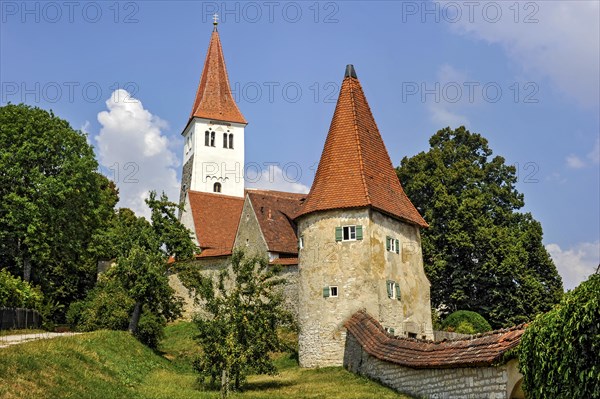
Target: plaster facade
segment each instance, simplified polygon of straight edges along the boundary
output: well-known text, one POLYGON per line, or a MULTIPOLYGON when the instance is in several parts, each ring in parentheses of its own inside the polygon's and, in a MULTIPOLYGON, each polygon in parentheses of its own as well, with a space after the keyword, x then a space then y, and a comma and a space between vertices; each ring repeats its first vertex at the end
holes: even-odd
POLYGON ((324 211, 303 216, 298 222, 298 235, 302 237, 303 247, 299 252, 298 319, 300 328, 299 339, 299 364, 304 367, 327 366, 339 366, 343 363, 346 334, 343 323, 359 310, 364 309, 388 329, 393 329, 395 334, 415 333, 419 338, 433 339, 429 293, 429 283, 424 274, 419 232, 417 227, 399 221, 370 208, 324 211), (362 226, 362 239, 336 241, 336 228, 345 226, 362 226), (387 249, 386 244, 387 237, 397 240, 400 245, 398 253, 387 249), (399 284, 400 299, 395 289, 390 297, 387 286, 390 281, 399 284), (325 296, 324 290, 330 287, 337 287, 337 297, 325 296))

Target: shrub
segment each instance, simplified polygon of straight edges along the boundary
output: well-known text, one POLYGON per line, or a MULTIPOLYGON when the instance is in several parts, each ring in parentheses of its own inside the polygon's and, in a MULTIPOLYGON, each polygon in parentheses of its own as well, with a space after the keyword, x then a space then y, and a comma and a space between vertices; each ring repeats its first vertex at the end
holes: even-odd
POLYGON ((67 321, 72 327, 78 331, 92 331, 100 329, 121 330, 126 330, 129 323, 129 318, 134 305, 133 301, 127 294, 123 288, 118 285, 111 282, 101 282, 98 286, 89 292, 85 300, 72 303, 67 313, 67 321))
MULTIPOLYGON (((97 287, 90 291, 85 300, 71 303, 67 315, 67 321, 72 328, 78 331, 92 331, 101 329, 118 330, 128 330, 131 315, 134 305, 134 301, 120 285, 113 280, 106 279, 100 282, 97 287)), ((166 325, 166 319, 161 315, 156 315, 144 307, 135 336, 140 342, 152 348, 156 348, 163 337, 163 330, 166 325)))
POLYGON ((481 333, 492 330, 490 324, 486 321, 484 317, 477 313, 472 311, 460 310, 450 314, 443 322, 442 325, 443 330, 469 334, 481 333))
POLYGON ((142 343, 151 348, 156 349, 160 341, 164 336, 164 327, 166 326, 166 322, 164 318, 147 311, 144 311, 141 316, 138 324, 138 328, 135 334, 136 338, 142 343))
POLYGON ((24 308, 41 310, 43 301, 43 295, 40 289, 24 281, 19 277, 15 277, 5 269, 0 270, 0 307, 17 308, 24 308))
POLYGON ((523 387, 529 398, 600 398, 600 325, 600 274, 596 273, 572 291, 565 294, 560 304, 547 313, 539 315, 527 328, 518 347, 519 365, 523 378, 523 387))

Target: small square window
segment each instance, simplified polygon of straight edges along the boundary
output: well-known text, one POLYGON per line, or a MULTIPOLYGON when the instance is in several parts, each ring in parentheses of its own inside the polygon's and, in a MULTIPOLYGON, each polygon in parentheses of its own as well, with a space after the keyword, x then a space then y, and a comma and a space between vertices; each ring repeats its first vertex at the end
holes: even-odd
POLYGON ((330 297, 338 297, 338 287, 336 286, 331 286, 329 287, 330 293, 330 297))
POLYGON ((343 229, 343 241, 347 241, 356 240, 356 226, 344 226, 343 229))

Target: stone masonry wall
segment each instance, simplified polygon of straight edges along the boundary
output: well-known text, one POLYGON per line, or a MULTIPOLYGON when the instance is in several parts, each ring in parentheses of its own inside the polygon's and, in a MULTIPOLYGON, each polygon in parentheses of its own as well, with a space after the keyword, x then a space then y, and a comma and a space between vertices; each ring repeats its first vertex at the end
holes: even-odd
POLYGON ((418 228, 388 217, 376 211, 365 208, 321 212, 305 216, 298 223, 298 234, 303 237, 304 247, 299 252, 299 360, 302 367, 342 366, 346 333, 343 323, 359 310, 364 309, 385 327, 394 329, 396 334, 412 333, 421 338, 433 339, 429 293, 429 282, 424 274, 419 233, 418 228), (361 224, 363 231, 363 240, 335 242, 335 227, 361 224), (388 297, 386 285, 388 280, 399 282, 401 290, 401 299, 388 297), (400 253, 388 251, 386 247, 386 239, 389 235, 400 242, 400 253), (323 289, 328 286, 338 286, 338 297, 323 297, 323 289))
POLYGON ((344 366, 350 371, 377 381, 399 392, 418 397, 437 399, 502 399, 521 396, 510 396, 514 386, 519 377, 515 359, 505 365, 500 366, 430 369, 414 369, 381 360, 369 355, 352 335, 348 333, 345 347, 344 366))

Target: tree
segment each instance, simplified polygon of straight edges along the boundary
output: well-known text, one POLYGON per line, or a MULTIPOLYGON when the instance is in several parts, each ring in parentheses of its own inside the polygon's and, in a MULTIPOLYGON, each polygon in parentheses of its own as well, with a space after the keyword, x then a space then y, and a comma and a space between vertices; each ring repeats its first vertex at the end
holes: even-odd
POLYGON ((449 315, 442 323, 442 328, 447 331, 452 331, 465 334, 475 334, 493 330, 485 318, 477 313, 472 311, 459 310, 449 315))
POLYGON ((232 256, 231 267, 220 271, 217 280, 202 274, 192 267, 188 267, 180 272, 180 277, 185 285, 192 288, 203 305, 205 312, 196 317, 195 322, 199 331, 198 340, 202 349, 201 353, 195 364, 196 370, 205 378, 211 378, 211 385, 221 378, 221 395, 226 398, 231 383, 234 389, 239 389, 250 372, 261 374, 274 374, 276 369, 270 356, 271 352, 283 350, 283 345, 277 333, 278 327, 292 325, 292 315, 283 308, 283 296, 278 287, 285 283, 284 279, 277 277, 278 269, 270 266, 265 256, 246 256, 242 249, 236 249, 232 256))
POLYGON ((444 128, 431 137, 429 151, 420 153, 410 158, 405 157, 397 169, 397 174, 408 196, 431 226, 421 233, 426 273, 431 283, 431 299, 435 308, 444 305, 452 311, 463 309, 479 312, 495 328, 516 324, 532 319, 536 314, 548 310, 559 301, 563 292, 562 281, 549 255, 543 246, 541 225, 528 213, 517 212, 524 206, 524 198, 516 189, 517 177, 515 167, 505 164, 504 158, 493 155, 485 138, 462 127, 455 130, 444 128))
POLYGON ((526 329, 518 348, 520 370, 523 375, 523 387, 529 398, 586 398, 595 399, 600 398, 600 336, 600 274, 596 272, 576 288, 565 295, 560 304, 547 313, 538 316, 526 329))
POLYGON ((191 233, 176 217, 177 205, 169 201, 164 194, 157 200, 155 192, 151 192, 146 202, 151 210, 151 223, 142 217, 137 217, 130 209, 120 209, 112 219, 110 227, 94 236, 93 252, 99 258, 114 259, 114 264, 106 274, 106 278, 116 280, 127 293, 133 302, 128 329, 131 333, 136 334, 142 311, 145 310, 168 321, 175 318, 180 314, 181 303, 174 295, 174 290, 168 285, 169 259, 185 261, 191 259, 195 253, 196 248, 190 237, 191 233))
MULTIPOLYGON (((94 284, 96 275, 96 260, 86 251, 94 232, 104 227, 105 220, 109 218, 118 199, 114 184, 97 172, 98 164, 84 134, 71 128, 67 122, 40 108, 10 104, 0 108, 0 267, 41 287, 48 302, 56 303, 58 308, 63 308, 72 301, 83 297, 94 284)), ((56 317, 61 318, 63 313, 57 312, 56 317)))

